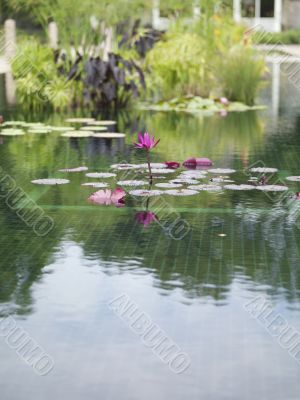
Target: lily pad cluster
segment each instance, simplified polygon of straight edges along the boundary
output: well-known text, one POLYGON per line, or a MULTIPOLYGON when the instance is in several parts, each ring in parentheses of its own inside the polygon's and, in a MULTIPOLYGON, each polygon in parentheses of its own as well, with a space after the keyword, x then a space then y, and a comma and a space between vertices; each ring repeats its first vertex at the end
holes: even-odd
MULTIPOLYGON (((262 180, 260 174, 270 174, 271 177, 278 170, 275 168, 261 168, 252 170, 253 177, 245 177, 246 182, 235 182, 235 175, 238 171, 231 168, 221 168, 201 167, 201 169, 187 169, 183 166, 178 169, 167 168, 168 163, 151 163, 152 169, 154 176, 152 184, 149 183, 149 172, 147 168, 147 164, 131 164, 112 164, 109 171, 97 172, 87 172, 88 168, 85 166, 81 166, 73 168, 62 168, 57 171, 62 174, 83 173, 83 180, 80 187, 95 188, 101 189, 88 197, 89 201, 95 204, 124 206, 126 196, 131 196, 135 198, 143 197, 147 198, 157 196, 195 196, 205 192, 217 195, 226 191, 252 191, 281 192, 288 191, 289 187, 283 184, 273 184, 267 180, 262 180)), ((59 185, 68 184, 71 180, 63 178, 34 179, 31 183, 42 185, 59 185)), ((287 181, 300 182, 300 176, 291 176, 286 178, 287 181)))
POLYGON ((127 135, 123 133, 115 132, 107 132, 108 128, 116 125, 116 121, 97 121, 92 118, 69 118, 65 120, 68 126, 53 126, 38 122, 12 121, 7 121, 0 125, 0 135, 5 136, 21 136, 27 134, 47 134, 53 132, 60 132, 62 137, 77 138, 85 138, 90 137, 106 139, 123 138, 127 135))
POLYGON ((249 106, 243 103, 239 102, 232 102, 226 101, 225 103, 222 99, 217 99, 205 98, 198 96, 188 96, 184 97, 180 97, 174 98, 168 101, 163 101, 155 103, 141 103, 140 108, 145 110, 162 111, 172 111, 194 113, 204 113, 208 114, 217 113, 221 113, 221 115, 225 116, 224 112, 239 112, 251 110, 260 110, 266 108, 263 106, 249 106))

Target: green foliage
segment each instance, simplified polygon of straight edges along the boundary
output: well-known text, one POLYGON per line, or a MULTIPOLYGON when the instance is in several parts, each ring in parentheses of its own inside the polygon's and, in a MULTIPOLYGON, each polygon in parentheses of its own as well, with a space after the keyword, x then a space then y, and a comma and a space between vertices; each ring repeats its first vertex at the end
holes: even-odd
POLYGON ((51 107, 55 109, 60 109, 65 107, 69 104, 72 97, 72 83, 67 82, 65 78, 59 76, 54 60, 53 53, 51 49, 38 43, 37 41, 31 39, 25 41, 19 46, 19 50, 12 63, 13 74, 16 81, 17 93, 18 98, 22 105, 29 109, 38 110, 47 107, 51 107))
POLYGON ((153 104, 144 103, 140 105, 141 109, 149 110, 162 111, 177 111, 198 114, 212 115, 217 112, 226 112, 236 111, 240 112, 244 111, 264 109, 264 106, 257 106, 251 107, 245 104, 238 102, 231 102, 225 105, 221 103, 219 99, 203 98, 198 96, 194 96, 190 97, 189 96, 181 98, 174 98, 167 102, 160 102, 153 104))
POLYGON ((204 56, 204 48, 205 44, 198 35, 192 33, 174 34, 167 36, 166 40, 160 42, 155 46, 153 50, 149 52, 146 61, 146 65, 151 69, 150 76, 151 83, 149 86, 159 90, 159 97, 164 98, 172 98, 179 94, 189 94, 207 96, 210 83, 210 75, 206 67, 206 60, 204 56))
POLYGON ((265 63, 263 59, 258 57, 256 51, 251 46, 239 44, 233 47, 227 52, 223 53, 218 65, 217 74, 218 72, 218 79, 223 90, 224 95, 233 101, 240 101, 251 106, 254 104, 257 92, 261 83, 261 78, 265 70, 265 63))
POLYGON ((220 9, 219 14, 215 14, 214 2, 206 0, 203 4, 205 11, 199 20, 186 24, 183 20, 173 24, 165 36, 163 41, 159 42, 148 54, 146 60, 146 66, 149 72, 148 79, 148 86, 156 96, 155 100, 169 100, 173 98, 193 95, 205 97, 226 96, 230 100, 244 103, 253 106, 265 67, 262 59, 258 58, 251 45, 245 42, 243 27, 235 24, 229 16, 226 9, 220 9))
POLYGON ((294 30, 289 30, 277 33, 263 32, 257 32, 252 36, 254 43, 261 44, 300 44, 300 29, 296 29, 294 30))
POLYGON ((59 38, 62 45, 73 43, 76 47, 85 43, 90 44, 101 36, 101 22, 108 26, 115 26, 126 19, 131 20, 141 17, 146 11, 151 9, 152 5, 152 1, 136 0, 35 0, 10 0, 10 6, 17 12, 22 10, 31 14, 46 30, 50 21, 54 21, 58 24, 59 38), (97 28, 93 28, 91 22, 91 17, 96 18, 97 28))

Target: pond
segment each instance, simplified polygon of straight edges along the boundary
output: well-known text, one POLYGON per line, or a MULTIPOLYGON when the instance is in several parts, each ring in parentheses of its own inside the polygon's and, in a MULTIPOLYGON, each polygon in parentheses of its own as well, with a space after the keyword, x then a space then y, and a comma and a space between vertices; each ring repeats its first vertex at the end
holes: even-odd
MULTIPOLYGON (((165 196, 161 206, 154 197, 146 204, 141 198, 128 196, 124 207, 93 205, 86 200, 97 188, 80 186, 94 180, 85 176, 86 172, 64 173, 58 169, 86 166, 90 172, 105 172, 115 163, 146 163, 143 155, 132 147, 137 131, 147 130, 162 140, 153 153, 152 162, 180 161, 193 156, 211 158, 215 168, 229 168, 237 171, 226 179, 248 184, 250 167, 270 167, 279 169, 270 179, 271 183, 288 186, 291 193, 300 191, 300 183, 286 181, 286 177, 300 174, 300 130, 299 93, 284 75, 281 80, 281 98, 275 109, 271 105, 272 84, 263 89, 262 100, 270 106, 266 111, 229 114, 227 117, 133 111, 101 116, 106 119, 116 118, 118 132, 126 132, 126 139, 65 138, 57 132, 0 138, 0 164, 3 170, 53 221, 53 228, 43 237, 23 222, 2 196, 0 204, 0 311, 3 318, 11 316, 18 329, 32 339, 53 361, 53 368, 45 373, 35 368, 19 354, 4 329, 0 330, 0 352, 1 396, 4 400, 53 399, 129 399, 232 399, 296 399, 300 394, 300 356, 282 343, 268 315, 257 319, 251 305, 254 299, 264 300, 275 319, 300 332, 300 218, 283 192, 221 190, 207 191, 189 197, 165 196), (158 345, 153 347, 146 336, 146 324, 174 348, 167 353, 158 345), (70 179, 70 184, 58 186, 32 185, 31 180, 49 177, 70 179), (168 229, 179 217, 184 223, 184 235, 170 236, 168 229), (137 214, 146 210, 156 213, 159 220, 145 223, 137 214)), ((39 116, 39 121, 60 126, 67 116, 58 113, 39 116)), ((1 109, 6 119, 35 120, 20 110, 1 109)), ((106 180, 112 188, 116 186, 116 179, 106 180)), ((159 182, 178 175, 178 170, 159 182)), ((87 111, 79 115, 91 116, 87 111)))

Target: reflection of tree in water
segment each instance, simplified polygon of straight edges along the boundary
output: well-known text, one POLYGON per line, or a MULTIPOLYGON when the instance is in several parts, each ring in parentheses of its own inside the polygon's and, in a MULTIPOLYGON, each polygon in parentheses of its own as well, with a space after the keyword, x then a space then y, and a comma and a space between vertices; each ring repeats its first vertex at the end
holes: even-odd
POLYGON ((291 212, 288 208, 278 205, 267 211, 247 209, 240 205, 236 209, 236 214, 240 222, 240 228, 244 233, 249 247, 251 247, 253 252, 253 266, 247 266, 246 273, 256 282, 261 285, 269 285, 268 293, 276 295, 278 290, 280 292, 285 289, 284 294, 290 301, 299 300, 300 288, 300 282, 299 257, 297 239, 299 236, 299 231, 295 223, 295 219, 291 218, 291 212))
POLYGON ((60 239, 57 227, 45 237, 39 237, 20 220, 18 216, 1 202, 0 215, 0 300, 2 307, 0 304, 0 315, 4 315, 11 312, 16 312, 20 314, 25 314, 31 311, 32 307, 31 288, 33 283, 38 282, 43 275, 42 268, 50 262, 56 247, 60 239))
POLYGON ((216 305, 226 304, 227 299, 233 280, 237 278, 249 283, 248 277, 271 295, 285 295, 290 302, 299 299, 300 285, 298 267, 299 258, 296 238, 298 234, 288 223, 286 213, 272 211, 266 212, 251 211, 238 206, 234 215, 207 213, 184 213, 183 217, 191 224, 193 230, 183 239, 178 241, 169 239, 158 224, 154 223, 145 228, 135 220, 135 209, 121 209, 91 207, 84 211, 57 211, 53 214, 55 221, 55 228, 46 238, 39 238, 10 212, 5 210, 0 214, 2 231, 1 240, 2 257, 0 263, 0 299, 6 311, 11 307, 17 309, 19 313, 30 312, 32 307, 31 286, 43 276, 43 267, 49 263, 62 242, 66 231, 71 232, 69 239, 81 246, 87 259, 94 261, 108 275, 115 274, 152 275, 154 285, 164 296, 176 290, 182 291, 187 299, 200 297, 204 300, 214 300, 216 305), (219 236, 221 232, 226 232, 226 237, 219 236))
MULTIPOLYGON (((150 274, 153 278, 153 283, 163 295, 180 289, 187 298, 213 299, 216 304, 225 304, 234 279, 250 280, 260 285, 268 285, 270 294, 284 294, 290 302, 299 298, 298 248, 297 241, 299 235, 292 225, 291 216, 272 211, 247 210, 240 206, 233 215, 231 211, 237 203, 244 204, 251 194, 225 192, 221 202, 203 192, 200 204, 192 206, 193 210, 186 209, 181 216, 192 225, 191 233, 182 240, 170 240, 159 225, 153 223, 146 229, 136 221, 134 208, 118 209, 91 206, 87 211, 75 206, 85 206, 88 192, 79 188, 84 178, 74 174, 71 185, 61 188, 52 188, 40 197, 41 204, 55 205, 59 208, 54 211, 55 228, 46 238, 39 238, 10 211, 3 206, 0 211, 0 243, 2 254, 0 261, 0 300, 7 311, 10 306, 22 313, 29 312, 32 306, 31 285, 42 277, 44 266, 48 264, 63 240, 66 230, 72 232, 71 239, 83 248, 86 257, 94 261, 107 274, 150 274), (217 208, 218 212, 200 212, 204 209, 217 208), (65 211, 63 206, 73 206, 72 210, 65 211), (226 237, 218 236, 224 232, 226 237)), ((232 155, 237 152, 243 163, 248 164, 249 154, 257 154, 255 148, 265 142, 263 126, 256 113, 231 114, 225 120, 217 116, 207 118, 183 115, 143 113, 133 116, 126 113, 118 117, 118 131, 134 132, 148 129, 163 138, 155 161, 163 161, 170 154, 176 159, 181 160, 197 151, 208 156, 211 151, 223 155, 227 167, 240 159, 232 155)), ((30 179, 50 176, 60 168, 78 166, 88 162, 91 169, 102 170, 112 163, 120 161, 120 156, 113 146, 109 147, 103 142, 79 141, 74 149, 67 140, 51 134, 47 138, 27 136, 18 140, 5 141, 5 145, 0 148, 1 163, 17 182, 24 182, 24 189, 31 191, 30 179)), ((274 139, 261 159, 271 166, 275 151, 280 160, 297 160, 297 147, 281 148, 274 139)), ((129 143, 130 138, 121 154, 130 162, 139 162, 129 143)), ((283 140, 298 143, 299 137, 295 135, 283 140)), ((46 122, 61 125, 61 115, 59 120, 46 122)), ((176 207, 178 199, 169 200, 176 207)), ((114 119, 107 114, 106 119, 114 119)))

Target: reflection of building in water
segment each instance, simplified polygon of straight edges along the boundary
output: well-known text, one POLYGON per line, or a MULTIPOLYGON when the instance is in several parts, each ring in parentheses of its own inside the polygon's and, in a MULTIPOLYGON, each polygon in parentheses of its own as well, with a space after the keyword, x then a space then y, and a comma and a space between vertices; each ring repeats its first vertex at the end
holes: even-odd
POLYGON ((295 56, 283 55, 267 56, 268 71, 270 82, 270 84, 264 85, 263 89, 260 93, 260 98, 257 103, 267 105, 273 119, 273 126, 276 126, 278 121, 278 117, 283 111, 288 113, 293 107, 298 108, 300 104, 299 98, 300 78, 300 57, 298 61, 295 56))

